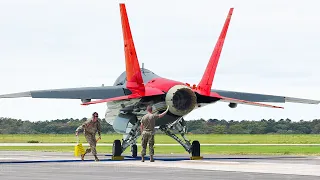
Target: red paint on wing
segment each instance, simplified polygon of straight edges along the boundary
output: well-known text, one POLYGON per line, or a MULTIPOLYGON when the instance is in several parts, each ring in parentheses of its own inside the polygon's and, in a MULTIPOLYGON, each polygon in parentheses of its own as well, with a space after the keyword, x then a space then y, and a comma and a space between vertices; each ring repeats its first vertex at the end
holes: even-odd
POLYGON ((154 79, 153 79, 147 83, 146 84, 145 86, 147 87, 151 87, 156 88, 162 91, 167 92, 168 92, 168 90, 172 87, 176 85, 186 85, 186 84, 181 82, 168 79, 164 78, 156 78, 154 79))
POLYGON ((86 105, 95 104, 107 102, 122 100, 131 99, 138 98, 141 96, 138 94, 130 94, 132 95, 122 96, 111 98, 99 100, 88 102, 80 104, 82 105, 86 105))
POLYGON ((137 91, 132 91, 134 95, 135 94, 139 94, 141 98, 142 97, 151 96, 164 94, 164 92, 159 89, 152 87, 147 87, 146 85, 145 90, 146 91, 142 91, 136 90, 137 91))
POLYGON ((86 105, 102 103, 107 102, 123 100, 127 100, 132 99, 144 97, 157 95, 161 95, 165 93, 156 88, 148 87, 147 88, 146 86, 145 91, 140 91, 137 89, 132 91, 132 94, 125 96, 120 96, 118 97, 105 99, 99 100, 83 103, 80 105, 86 105))

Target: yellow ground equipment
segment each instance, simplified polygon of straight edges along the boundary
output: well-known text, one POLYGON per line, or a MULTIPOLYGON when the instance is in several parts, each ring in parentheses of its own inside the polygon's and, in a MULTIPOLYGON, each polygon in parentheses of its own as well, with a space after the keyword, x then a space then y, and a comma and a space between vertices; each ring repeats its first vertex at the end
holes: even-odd
POLYGON ((82 143, 79 142, 79 138, 77 135, 77 145, 75 147, 74 152, 74 156, 78 157, 79 156, 86 153, 85 152, 83 145, 82 147, 82 143))

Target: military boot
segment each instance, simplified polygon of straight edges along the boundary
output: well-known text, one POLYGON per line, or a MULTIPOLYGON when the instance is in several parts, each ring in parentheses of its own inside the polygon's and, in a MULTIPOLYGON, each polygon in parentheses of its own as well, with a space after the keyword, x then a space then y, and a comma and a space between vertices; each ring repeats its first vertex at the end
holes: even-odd
POLYGON ((144 156, 142 156, 141 162, 144 162, 145 160, 144 156))
POLYGON ((152 154, 150 157, 150 162, 154 162, 154 159, 152 154))
POLYGON ((84 158, 86 153, 82 154, 81 155, 81 160, 84 161, 84 158))
POLYGON ((95 160, 95 161, 99 161, 98 157, 95 155, 94 154, 95 160))

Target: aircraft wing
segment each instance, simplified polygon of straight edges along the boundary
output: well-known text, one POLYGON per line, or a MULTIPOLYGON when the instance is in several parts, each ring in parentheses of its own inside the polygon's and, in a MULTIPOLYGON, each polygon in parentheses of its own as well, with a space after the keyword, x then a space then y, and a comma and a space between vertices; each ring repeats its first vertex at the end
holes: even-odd
POLYGON ((222 96, 230 98, 242 100, 246 101, 257 102, 268 102, 283 103, 290 102, 294 103, 313 104, 319 104, 320 102, 319 100, 315 100, 299 98, 282 96, 272 95, 262 94, 243 92, 231 91, 223 90, 211 89, 211 92, 213 92, 217 93, 222 96))
POLYGON ((22 97, 41 98, 65 99, 100 99, 113 98, 121 96, 124 96, 132 94, 131 91, 124 87, 120 86, 103 86, 99 87, 88 87, 72 88, 58 89, 38 90, 8 94, 0 95, 0 98, 18 98, 22 97))

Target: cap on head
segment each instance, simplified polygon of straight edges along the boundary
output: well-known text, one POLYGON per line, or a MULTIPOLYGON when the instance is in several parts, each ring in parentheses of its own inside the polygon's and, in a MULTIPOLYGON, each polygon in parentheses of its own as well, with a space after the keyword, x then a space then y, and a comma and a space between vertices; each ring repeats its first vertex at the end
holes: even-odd
POLYGON ((98 117, 98 113, 96 112, 95 111, 92 115, 95 117, 98 117))

